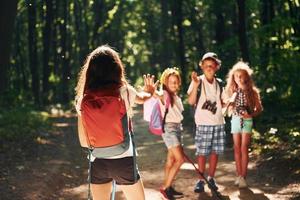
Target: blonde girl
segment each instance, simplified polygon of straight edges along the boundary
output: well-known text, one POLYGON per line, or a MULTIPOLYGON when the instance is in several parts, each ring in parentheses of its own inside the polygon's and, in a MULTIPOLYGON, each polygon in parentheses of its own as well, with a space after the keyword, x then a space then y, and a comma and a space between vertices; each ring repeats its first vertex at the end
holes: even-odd
POLYGON ((230 99, 229 106, 229 111, 232 115, 231 124, 231 132, 233 136, 234 148, 234 156, 236 165, 236 169, 237 177, 235 183, 240 188, 244 188, 248 186, 246 181, 248 161, 249 159, 248 153, 248 149, 250 144, 253 122, 253 118, 260 114, 262 110, 262 106, 259 91, 254 84, 251 76, 253 71, 246 63, 239 61, 231 69, 228 74, 227 80, 227 84, 225 89, 226 95, 230 99))
POLYGON ((162 85, 163 94, 159 95, 161 102, 161 106, 165 111, 166 101, 170 101, 170 105, 166 116, 165 123, 164 127, 165 131, 162 135, 163 140, 165 144, 168 149, 167 157, 165 167, 165 176, 164 183, 160 189, 160 192, 164 200, 165 199, 172 199, 176 196, 181 196, 184 194, 177 191, 172 187, 172 183, 175 177, 184 161, 183 151, 181 143, 181 135, 182 127, 181 122, 183 118, 182 112, 183 110, 183 105, 181 99, 177 94, 180 88, 181 84, 181 80, 179 70, 176 68, 167 68, 163 73, 160 80, 162 85))

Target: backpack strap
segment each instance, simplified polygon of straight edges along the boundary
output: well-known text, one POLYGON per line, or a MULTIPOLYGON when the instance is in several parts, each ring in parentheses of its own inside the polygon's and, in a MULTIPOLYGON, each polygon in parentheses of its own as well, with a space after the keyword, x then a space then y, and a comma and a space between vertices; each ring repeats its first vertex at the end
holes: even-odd
POLYGON ((224 81, 223 83, 222 79, 218 78, 216 78, 216 80, 219 86, 220 90, 220 98, 222 104, 222 93, 224 89, 224 81))
POLYGON ((166 119, 166 117, 169 111, 169 107, 171 102, 170 101, 170 97, 168 93, 167 92, 166 104, 165 108, 166 107, 162 122, 162 128, 163 132, 165 132, 164 127, 166 119))
MULTIPOLYGON (((138 177, 137 167, 136 156, 136 151, 134 135, 133 131, 132 122, 131 116, 128 116, 128 126, 129 136, 130 134, 133 150, 133 172, 134 180, 137 181, 138 177)), ((126 84, 127 97, 129 108, 130 109, 131 109, 130 102, 128 86, 126 84)))
POLYGON ((202 85, 202 80, 200 77, 200 83, 197 89, 197 93, 195 106, 194 107, 196 111, 196 109, 199 101, 200 95, 201 97, 202 85))
MULTIPOLYGON (((133 134, 132 120, 130 115, 128 115, 128 127, 130 134, 133 134)), ((129 90, 127 85, 126 84, 127 99, 129 107, 128 105, 129 108, 128 109, 129 111, 131 108, 130 100, 129 95, 129 90)))

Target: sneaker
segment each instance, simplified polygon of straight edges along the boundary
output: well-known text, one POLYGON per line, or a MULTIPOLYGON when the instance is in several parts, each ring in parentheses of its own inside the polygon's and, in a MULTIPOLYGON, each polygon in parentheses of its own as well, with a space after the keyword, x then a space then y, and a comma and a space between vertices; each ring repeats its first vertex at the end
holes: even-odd
POLYGON ((174 200, 174 198, 173 194, 172 194, 170 189, 168 188, 164 190, 165 189, 160 188, 160 193, 163 199, 164 200, 174 200))
POLYGON ((239 186, 238 184, 239 188, 247 188, 248 186, 246 181, 244 177, 240 177, 239 182, 239 186))
POLYGON ((211 184, 208 185, 211 190, 213 190, 217 191, 218 190, 218 186, 217 188, 214 178, 211 178, 207 181, 211 184))
POLYGON ((235 180, 234 185, 237 186, 239 185, 240 179, 242 177, 238 176, 237 176, 235 180))
POLYGON ((183 193, 175 190, 172 186, 170 187, 169 188, 170 192, 171 190, 172 195, 177 196, 183 196, 183 193))
POLYGON ((199 180, 196 185, 194 189, 195 194, 196 193, 200 193, 204 192, 204 188, 205 182, 203 180, 199 180))

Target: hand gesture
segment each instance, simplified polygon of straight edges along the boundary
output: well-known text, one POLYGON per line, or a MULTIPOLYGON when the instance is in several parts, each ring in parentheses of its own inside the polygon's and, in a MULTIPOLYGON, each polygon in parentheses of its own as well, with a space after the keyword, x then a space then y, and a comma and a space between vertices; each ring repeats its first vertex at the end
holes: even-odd
POLYGON ((191 78, 195 85, 198 87, 200 83, 200 79, 199 79, 197 74, 194 70, 191 75, 191 78))
POLYGON ((153 94, 157 88, 158 84, 159 84, 159 80, 158 80, 154 83, 155 76, 154 75, 146 74, 148 75, 143 75, 144 81, 143 91, 151 94, 152 96, 153 94))
POLYGON ((242 114, 241 114, 243 119, 252 118, 252 117, 247 111, 243 111, 242 114))

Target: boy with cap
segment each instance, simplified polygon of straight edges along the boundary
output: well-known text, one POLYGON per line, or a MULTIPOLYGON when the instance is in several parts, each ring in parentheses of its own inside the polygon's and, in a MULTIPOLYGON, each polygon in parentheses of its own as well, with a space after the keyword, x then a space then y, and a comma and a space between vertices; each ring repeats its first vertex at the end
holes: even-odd
MULTIPOLYGON (((222 113, 222 101, 221 96, 223 91, 219 81, 215 77, 215 73, 219 70, 221 63, 216 54, 212 52, 205 53, 198 65, 203 70, 203 75, 197 76, 197 72, 192 72, 191 77, 192 80, 188 90, 188 100, 189 104, 195 106, 195 115, 194 115, 196 126, 195 142, 197 159, 200 172, 204 173, 205 171, 206 157, 209 157, 208 181, 210 182, 212 189, 218 190, 214 177, 218 159, 218 155, 224 153, 225 137, 225 130, 224 119, 222 113)), ((199 193, 204 192, 204 188, 205 182, 201 176, 195 187, 194 192, 199 193)))

